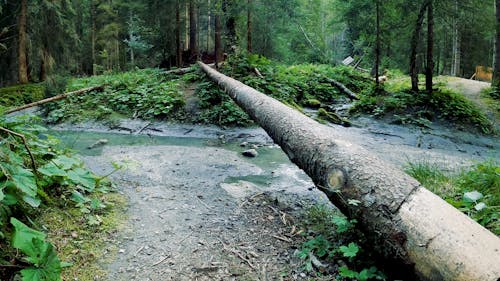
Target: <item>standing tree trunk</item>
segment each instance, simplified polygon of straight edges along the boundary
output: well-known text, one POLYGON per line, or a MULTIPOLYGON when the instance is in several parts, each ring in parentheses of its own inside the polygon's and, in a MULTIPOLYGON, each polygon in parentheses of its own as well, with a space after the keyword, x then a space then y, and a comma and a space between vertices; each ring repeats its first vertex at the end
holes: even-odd
POLYGON ((176 66, 181 68, 182 64, 182 53, 181 34, 181 30, 180 9, 180 4, 179 0, 177 0, 176 3, 176 25, 175 30, 176 50, 176 66))
POLYGON ((495 66, 493 74, 492 84, 493 91, 499 92, 500 90, 500 0, 496 0, 495 2, 496 6, 496 28, 495 47, 496 45, 495 54, 495 62, 494 64, 495 66))
POLYGON ((19 83, 24 84, 28 83, 28 76, 27 53, 27 0, 21 0, 21 6, 18 19, 18 77, 19 83))
POLYGON ((412 90, 418 92, 419 88, 418 87, 418 82, 417 59, 417 52, 420 39, 421 32, 423 24, 424 16, 430 1, 426 0, 422 3, 417 19, 413 35, 412 35, 410 55, 410 68, 409 73, 410 71, 412 90))
POLYGON ((222 6, 223 10, 223 14, 227 17, 225 24, 227 33, 227 36, 224 38, 227 38, 224 50, 228 53, 234 53, 236 49, 238 38, 237 39, 236 26, 236 20, 233 14, 233 1, 231 0, 223 0, 223 4, 222 6))
POLYGON ((376 37, 375 58, 375 73, 376 89, 378 90, 380 86, 379 76, 380 56, 380 0, 376 0, 376 37))
POLYGON ((193 61, 196 61, 198 58, 198 53, 197 26, 197 5, 196 0, 190 0, 189 5, 189 18, 190 22, 189 31, 189 36, 190 38, 189 43, 190 56, 193 61))
POLYGON ((97 74, 96 63, 96 7, 95 0, 91 0, 90 3, 91 26, 91 45, 92 51, 91 49, 92 63, 92 74, 95 75, 97 74))
POLYGON ((455 12, 455 17, 453 21, 453 28, 452 57, 451 72, 451 76, 460 76, 461 53, 460 48, 460 40, 459 21, 458 16, 459 18, 459 13, 458 0, 455 0, 454 10, 455 12))
POLYGON ((428 5, 427 16, 428 27, 427 42, 427 55, 426 78, 426 90, 428 94, 432 94, 433 88, 433 80, 434 60, 433 56, 434 42, 434 26, 433 9, 433 5, 432 0, 429 0, 430 4, 428 5))
POLYGON ((400 260, 409 275, 414 269, 420 280, 443 280, 466 281, 475 280, 496 281, 500 273, 500 239, 496 236, 428 190, 424 188, 415 180, 396 167, 379 159, 365 149, 345 141, 342 132, 335 128, 322 125, 282 103, 214 70, 206 65, 200 63, 202 68, 212 80, 228 93, 230 97, 256 121, 283 150, 294 163, 308 174, 320 190, 345 214, 356 219, 375 249, 387 257, 400 260))
POLYGON ((215 14, 215 41, 214 39, 215 45, 215 65, 217 69, 218 67, 218 63, 221 61, 222 57, 221 35, 221 11, 217 10, 215 14))
POLYGON ((248 3, 247 12, 247 51, 248 53, 252 53, 252 1, 250 0, 248 0, 247 5, 248 3))
POLYGON ((211 29, 211 2, 212 1, 208 0, 208 7, 207 24, 207 30, 206 51, 209 52, 210 48, 211 29))

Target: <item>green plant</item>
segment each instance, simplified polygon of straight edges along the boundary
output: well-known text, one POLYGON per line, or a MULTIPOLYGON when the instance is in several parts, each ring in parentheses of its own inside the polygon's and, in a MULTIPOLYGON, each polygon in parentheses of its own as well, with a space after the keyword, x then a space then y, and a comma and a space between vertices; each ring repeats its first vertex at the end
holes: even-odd
POLYGON ((20 271, 23 281, 56 281, 61 280, 60 276, 62 267, 71 265, 66 263, 61 263, 52 244, 46 241, 46 235, 43 233, 30 228, 15 218, 11 217, 11 223, 14 227, 14 232, 12 240, 12 246, 22 252, 26 256, 23 260, 33 265, 20 271))
MULTIPOLYGON (((370 279, 385 280, 386 276, 373 266, 374 261, 365 253, 360 245, 364 239, 360 232, 357 231, 355 227, 356 220, 350 220, 344 216, 338 214, 333 210, 324 205, 318 205, 310 208, 304 220, 308 236, 297 255, 304 261, 304 269, 312 274, 315 274, 315 266, 327 263, 336 264, 337 272, 341 278, 347 279, 368 280, 370 279), (351 270, 349 268, 359 269, 359 271, 351 270)), ((351 202, 355 204, 358 202, 351 202)))
MULTIPOLYGON (((17 253, 11 249, 15 248, 23 254, 22 260, 30 264, 20 272, 23 280, 58 280, 63 265, 59 260, 52 244, 45 240, 46 234, 32 228, 37 228, 36 217, 41 211, 49 206, 55 208, 71 205, 79 207, 82 215, 88 217, 88 225, 92 224, 91 220, 107 206, 97 198, 88 198, 92 193, 108 191, 103 177, 97 177, 83 167, 83 163, 70 155, 69 151, 58 149, 58 140, 50 136, 44 136, 46 130, 37 124, 36 120, 26 117, 18 119, 6 120, 0 117, 0 125, 2 129, 0 133, 0 187, 0 238, 7 243, 7 247, 0 247, 0 262, 5 263, 18 259, 17 253), (23 132, 22 137, 14 132, 23 132), (13 232, 8 222, 14 227, 13 232), (27 223, 33 225, 28 228, 27 223)), ((3 276, 0 271, 0 278, 10 279, 10 276, 3 276)))
POLYGON ((437 166, 425 162, 407 164, 406 172, 417 179, 424 186, 444 199, 449 203, 475 220, 479 223, 487 228, 497 235, 500 235, 500 224, 498 214, 498 210, 500 207, 500 167, 497 162, 491 160, 477 164, 465 171, 457 173, 445 173, 437 166))

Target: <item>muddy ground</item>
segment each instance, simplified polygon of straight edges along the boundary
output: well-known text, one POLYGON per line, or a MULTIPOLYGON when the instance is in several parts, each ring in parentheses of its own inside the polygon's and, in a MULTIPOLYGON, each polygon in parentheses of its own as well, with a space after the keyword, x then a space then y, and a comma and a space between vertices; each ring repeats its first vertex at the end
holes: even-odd
MULTIPOLYGON (((104 266, 109 270, 108 280, 306 280, 310 277, 296 256, 296 252, 304 238, 296 233, 301 232, 301 218, 312 204, 329 204, 304 173, 293 165, 262 129, 224 129, 213 127, 159 123, 131 120, 126 120, 112 129, 98 123, 56 126, 55 130, 63 130, 62 138, 69 129, 79 131, 70 134, 81 134, 78 138, 86 164, 98 174, 105 174, 112 169, 111 162, 127 163, 128 168, 112 176, 118 188, 129 200, 125 230, 115 238, 119 249, 115 261, 104 266), (97 153, 83 147, 106 136, 110 141, 103 147, 97 148, 97 153), (261 154, 255 158, 244 157, 241 152, 253 146, 261 154), (125 134, 118 138, 108 132, 125 134), (239 145, 246 142, 245 148, 239 145)), ((401 167, 410 162, 424 161, 455 170, 485 159, 500 159, 497 138, 480 136, 438 127, 431 129, 393 125, 363 117, 355 120, 357 127, 345 128, 334 125, 339 137, 368 149, 380 157, 401 167)), ((334 280, 332 275, 323 280, 334 280)))

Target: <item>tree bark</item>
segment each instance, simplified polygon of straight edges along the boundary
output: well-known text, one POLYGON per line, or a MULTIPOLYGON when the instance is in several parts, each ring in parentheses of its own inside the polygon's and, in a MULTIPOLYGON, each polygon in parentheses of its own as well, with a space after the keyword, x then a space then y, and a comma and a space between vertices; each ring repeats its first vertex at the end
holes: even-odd
POLYGON ((306 116, 259 92, 200 63, 199 64, 208 76, 215 82, 269 134, 295 164, 301 168, 309 175, 316 185, 344 214, 357 219, 376 249, 387 257, 394 257, 413 267, 415 271, 423 280, 488 280, 495 281, 500 275, 500 239, 441 199, 424 188, 414 179, 392 165, 377 158, 362 148, 342 140, 342 130, 321 125, 306 116))
POLYGON ((455 9, 456 16, 455 14, 455 19, 453 21, 453 29, 454 27, 453 34, 452 58, 451 71, 451 76, 460 76, 461 53, 460 48, 460 42, 459 21, 458 17, 459 13, 458 0, 455 0, 454 11, 455 9))
POLYGON ((18 20, 18 79, 20 84, 24 84, 28 83, 28 73, 27 56, 26 51, 27 53, 27 0, 21 0, 21 5, 18 20))
POLYGON ((96 23, 96 7, 95 0, 91 0, 90 3, 91 26, 91 45, 92 51, 91 49, 92 65, 92 75, 97 75, 96 63, 96 34, 97 30, 96 23))
POLYGON ((214 41, 215 45, 215 51, 214 49, 215 55, 215 64, 216 68, 219 68, 218 64, 222 59, 222 55, 221 34, 221 12, 219 9, 215 14, 215 37, 214 41))
POLYGON ((429 0, 430 4, 428 5, 427 14, 427 26, 428 30, 427 35, 427 55, 426 78, 426 90, 428 94, 432 94, 433 90, 433 81, 434 59, 434 24, 433 9, 433 5, 432 0, 429 0))
POLYGON ((375 74, 376 88, 379 89, 380 87, 379 75, 380 57, 380 0, 376 0, 376 37, 375 58, 375 74))
POLYGON ((248 3, 247 12, 247 51, 248 53, 252 53, 252 0, 248 0, 247 5, 248 3))
POLYGON ((233 1, 231 0, 223 0, 222 10, 224 15, 227 17, 225 24, 227 33, 225 38, 227 38, 224 50, 228 53, 233 53, 236 49, 238 38, 237 39, 236 26, 236 20, 233 14, 233 1))
POLYGON ((190 37, 189 44, 190 42, 189 47, 191 57, 195 62, 198 58, 198 53, 197 26, 197 5, 196 0, 190 0, 189 5, 189 15, 190 23, 189 30, 190 30, 189 37, 190 37))
POLYGON ((419 12, 416 23, 413 35, 412 35, 410 55, 410 70, 409 70, 411 78, 412 90, 416 92, 419 90, 418 85, 417 57, 417 51, 420 39, 421 32, 423 24, 424 16, 430 1, 429 0, 425 0, 422 5, 419 12))
POLYGON ((4 113, 8 114, 20 111, 29 108, 51 102, 60 100, 66 98, 71 95, 78 95, 86 93, 92 91, 96 90, 101 91, 103 90, 103 86, 94 86, 92 87, 86 88, 71 92, 64 93, 56 96, 31 103, 18 107, 8 110, 4 113))
POLYGON ((179 0, 177 0, 176 3, 176 26, 175 30, 176 50, 176 66, 181 68, 182 64, 182 49, 181 34, 181 30, 180 9, 180 4, 179 0))
POLYGON ((495 47, 496 45, 495 52, 495 59, 493 76, 491 85, 493 89, 493 91, 497 91, 496 92, 500 91, 500 0, 496 0, 495 2, 496 6, 496 28, 495 47))

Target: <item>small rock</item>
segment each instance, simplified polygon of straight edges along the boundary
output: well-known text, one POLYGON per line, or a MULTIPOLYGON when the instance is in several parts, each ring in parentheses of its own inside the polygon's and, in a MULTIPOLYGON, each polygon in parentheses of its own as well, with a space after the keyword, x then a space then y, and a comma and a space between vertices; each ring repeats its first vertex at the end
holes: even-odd
POLYGON ((244 147, 248 145, 248 142, 243 142, 239 145, 242 147, 244 147))
POLYGON ((255 144, 252 144, 251 147, 253 149, 257 149, 259 146, 255 144))
POLYGON ((242 153, 244 156, 251 157, 256 157, 258 156, 258 152, 254 149, 250 149, 248 150, 242 152, 242 153))
POLYGON ((125 249, 119 249, 119 251, 117 252, 121 253, 125 253, 125 249))
POLYGON ((99 146, 100 146, 104 145, 108 143, 108 140, 106 139, 100 139, 94 143, 86 148, 91 149, 98 147, 99 146))
POLYGON ((78 236, 77 232, 73 231, 72 233, 71 231, 71 237, 74 238, 78 238, 78 236))

